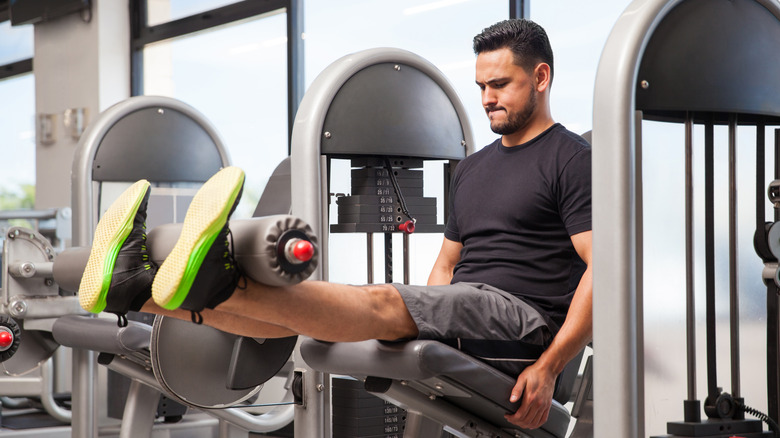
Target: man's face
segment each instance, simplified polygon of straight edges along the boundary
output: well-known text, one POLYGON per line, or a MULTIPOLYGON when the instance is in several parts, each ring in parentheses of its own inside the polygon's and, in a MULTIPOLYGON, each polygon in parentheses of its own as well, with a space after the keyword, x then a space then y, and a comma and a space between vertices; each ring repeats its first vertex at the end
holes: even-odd
POLYGON ((481 90, 482 104, 489 118, 491 129, 496 133, 502 135, 513 134, 526 127, 534 114, 537 104, 537 92, 533 78, 521 67, 515 64, 512 52, 507 47, 493 51, 480 53, 477 58, 476 65, 476 82, 481 90))

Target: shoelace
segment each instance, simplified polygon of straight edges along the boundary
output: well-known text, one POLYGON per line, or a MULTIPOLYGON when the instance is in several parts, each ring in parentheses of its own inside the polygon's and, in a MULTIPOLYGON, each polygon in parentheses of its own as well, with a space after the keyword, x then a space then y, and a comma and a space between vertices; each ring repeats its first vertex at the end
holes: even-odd
POLYGON ((191 320, 194 324, 201 325, 203 322, 203 318, 200 312, 198 311, 191 311, 191 320))
MULTIPOLYGON (((226 269, 233 269, 237 272, 238 278, 236 285, 237 288, 242 289, 246 289, 248 285, 247 279, 245 273, 241 267, 237 262, 235 258, 234 249, 235 248, 233 238, 232 230, 229 227, 225 236, 225 244, 228 249, 223 254, 223 258, 227 260, 224 264, 226 269)), ((200 326, 203 322, 203 317, 200 311, 191 311, 191 321, 200 326)))
MULTIPOLYGON (((151 269, 150 258, 148 253, 148 249, 146 245, 147 236, 146 231, 146 224, 144 221, 141 228, 141 238, 144 243, 142 243, 138 252, 125 252, 123 256, 137 257, 139 254, 143 263, 141 266, 125 271, 126 272, 131 272, 142 268, 145 270, 151 269)), ((120 329, 128 326, 128 319, 125 313, 112 312, 118 317, 117 325, 120 329)), ((137 273, 132 276, 138 275, 137 273)))
POLYGON ((236 259, 234 254, 235 248, 234 244, 232 230, 228 229, 227 237, 230 240, 229 249, 227 256, 229 262, 236 270, 239 276, 236 287, 243 290, 247 288, 248 284, 247 278, 243 269, 238 263, 236 259), (243 286, 241 283, 243 280, 243 286))

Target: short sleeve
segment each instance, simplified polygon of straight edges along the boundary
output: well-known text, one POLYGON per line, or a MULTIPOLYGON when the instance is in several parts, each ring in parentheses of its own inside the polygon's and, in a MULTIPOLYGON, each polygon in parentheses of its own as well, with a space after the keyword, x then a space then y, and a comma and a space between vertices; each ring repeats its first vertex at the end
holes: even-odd
POLYGON ((559 202, 561 218, 569 235, 592 230, 591 211, 591 147, 584 147, 574 154, 564 167, 559 178, 559 202))

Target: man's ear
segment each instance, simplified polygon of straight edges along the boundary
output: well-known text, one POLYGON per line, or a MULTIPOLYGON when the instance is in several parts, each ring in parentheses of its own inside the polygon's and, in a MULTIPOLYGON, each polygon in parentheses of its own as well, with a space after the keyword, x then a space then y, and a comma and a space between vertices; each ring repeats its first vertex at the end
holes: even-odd
POLYGON ((549 88, 551 83, 551 71, 550 66, 546 63, 538 63, 534 70, 534 77, 536 81, 536 88, 537 92, 542 92, 549 88))

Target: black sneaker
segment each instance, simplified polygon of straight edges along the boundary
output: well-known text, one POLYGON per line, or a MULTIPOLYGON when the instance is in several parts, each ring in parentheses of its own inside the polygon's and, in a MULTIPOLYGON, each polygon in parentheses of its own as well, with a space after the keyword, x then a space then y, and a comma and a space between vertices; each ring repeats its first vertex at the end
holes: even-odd
POLYGON ((138 311, 151 296, 151 287, 157 267, 150 260, 146 245, 146 209, 150 193, 149 181, 141 180, 129 187, 109 208, 100 220, 96 228, 89 259, 78 291, 80 304, 87 311, 97 313, 104 311, 116 314, 119 318, 118 324, 124 327, 127 323, 126 313, 130 310, 138 311))
POLYGON ((244 172, 237 167, 228 167, 221 170, 207 181, 195 195, 186 214, 179 239, 169 255, 159 268, 152 287, 152 297, 159 306, 170 310, 181 308, 192 311, 193 322, 200 323, 202 319, 199 312, 206 308, 212 308, 231 296, 241 276, 230 252, 228 238, 229 232, 228 221, 240 199, 243 190, 244 172))

